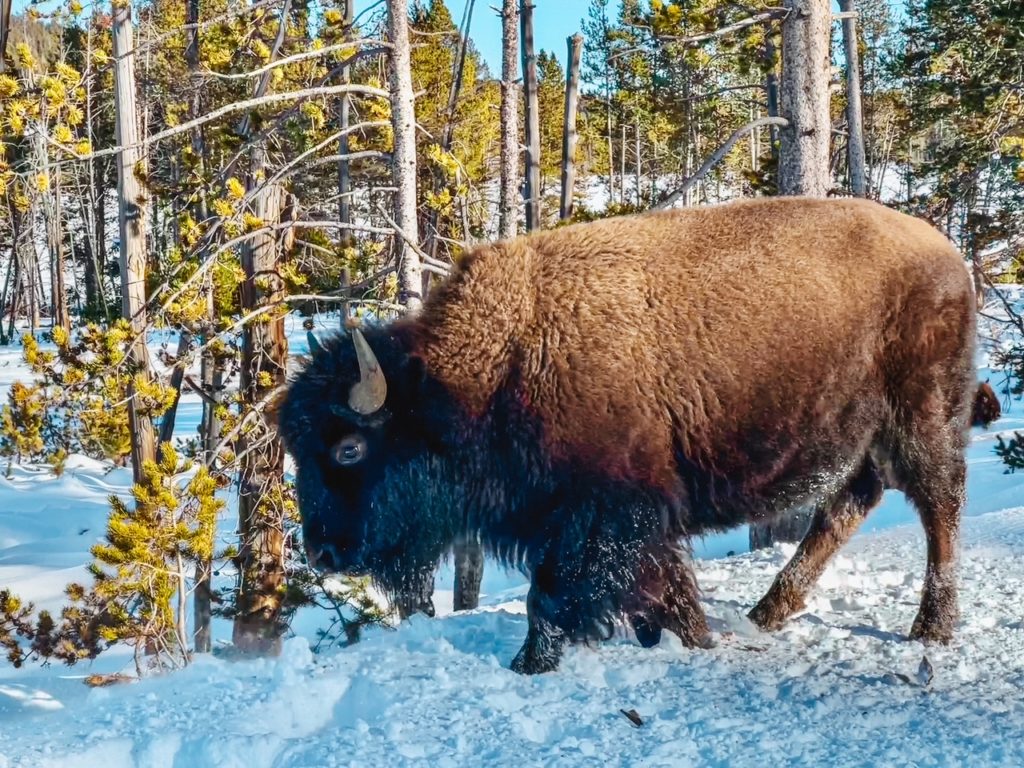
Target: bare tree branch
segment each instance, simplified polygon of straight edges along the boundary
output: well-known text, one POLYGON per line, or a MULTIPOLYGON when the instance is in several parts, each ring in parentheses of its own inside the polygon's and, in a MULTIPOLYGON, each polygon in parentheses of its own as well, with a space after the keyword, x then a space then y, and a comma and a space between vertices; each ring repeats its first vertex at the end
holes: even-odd
POLYGON ((785 18, 789 11, 784 8, 773 8, 766 11, 710 32, 692 36, 681 37, 677 36, 659 36, 659 39, 666 40, 684 45, 694 45, 714 38, 723 37, 750 26, 769 21, 785 18))
POLYGON ((708 159, 692 176, 685 180, 681 186, 674 190, 666 197, 652 208, 658 210, 668 208, 681 198, 715 166, 745 134, 760 127, 771 125, 783 127, 788 126, 788 121, 781 117, 764 117, 753 121, 736 130, 708 159))
POLYGON ((399 235, 405 242, 420 258, 423 264, 424 268, 431 267, 431 271, 441 274, 447 275, 450 271, 451 267, 443 262, 430 257, 422 251, 416 242, 411 239, 388 214, 382 205, 379 202, 377 205, 378 211, 384 220, 393 228, 393 232, 399 235))

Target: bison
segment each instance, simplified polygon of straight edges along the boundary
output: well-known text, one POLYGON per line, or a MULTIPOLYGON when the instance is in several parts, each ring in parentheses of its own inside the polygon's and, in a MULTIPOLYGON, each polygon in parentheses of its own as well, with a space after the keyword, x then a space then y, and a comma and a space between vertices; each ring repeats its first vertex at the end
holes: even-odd
POLYGON ((749 617, 765 631, 778 628, 796 611, 827 564, 889 487, 904 491, 920 514, 927 540, 927 565, 921 604, 909 636, 926 641, 949 642, 958 616, 956 559, 965 480, 964 454, 974 390, 975 298, 962 258, 945 238, 925 223, 871 201, 773 198, 612 218, 474 247, 430 296, 419 315, 327 339, 290 384, 278 411, 283 439, 296 464, 296 489, 310 558, 322 569, 371 576, 393 595, 421 582, 459 536, 479 536, 492 556, 529 574, 528 634, 511 668, 528 674, 556 669, 565 643, 605 638, 628 615, 645 645, 667 628, 691 646, 705 643, 709 633, 685 543, 689 537, 748 523, 766 523, 810 503, 815 511, 804 540, 749 617))
POLYGON ((975 396, 972 409, 971 425, 988 428, 990 424, 1001 417, 1001 406, 999 400, 988 381, 979 384, 975 396))

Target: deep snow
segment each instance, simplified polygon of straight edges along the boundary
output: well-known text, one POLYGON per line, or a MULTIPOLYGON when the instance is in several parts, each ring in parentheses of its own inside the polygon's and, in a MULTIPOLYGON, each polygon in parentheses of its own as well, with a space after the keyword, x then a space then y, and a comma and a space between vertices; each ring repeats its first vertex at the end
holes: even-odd
MULTIPOLYGON (((928 649, 904 639, 917 608, 925 557, 921 528, 900 494, 891 492, 824 575, 807 609, 779 633, 763 635, 743 618, 793 550, 789 547, 747 554, 745 530, 696 542, 698 577, 719 645, 711 650, 689 651, 668 635, 657 649, 642 650, 627 633, 595 648, 571 648, 558 672, 528 679, 506 669, 525 635, 524 580, 488 564, 480 610, 451 615, 450 567, 438 574, 438 619, 416 618, 395 630, 373 630, 358 646, 313 654, 309 648, 325 618, 312 610, 302 613, 280 659, 237 661, 202 656, 186 671, 127 685, 92 690, 81 682, 85 675, 130 667, 127 653, 112 650, 88 666, 14 669, 0 664, 0 768, 28 766, 176 766, 443 766, 488 765, 545 766, 1024 765, 1024 632, 1020 599, 1024 589, 1024 475, 1007 475, 992 450, 996 434, 1024 428, 1017 402, 990 431, 975 430, 969 452, 969 483, 962 556, 962 620, 953 646, 928 649), (925 654, 935 673, 927 686, 917 672, 925 654), (635 710, 644 724, 636 728, 620 710, 635 710)), ((126 493, 131 474, 74 456, 60 479, 41 468, 15 467, 11 479, 0 478, 0 584, 45 607, 58 607, 65 582, 84 578, 89 546, 103 535, 109 493, 126 493)), ((0 349, 0 388, 24 374, 17 349, 0 349)), ((176 434, 189 437, 198 422, 199 399, 185 394, 176 434)), ((294 317, 290 321, 293 351, 305 351, 303 333, 294 317)), ((980 376, 988 375, 987 344, 979 355, 980 376)), ((229 638, 229 626, 216 625, 218 639, 229 638)), ((985 339, 999 335, 995 324, 985 330, 985 339)))

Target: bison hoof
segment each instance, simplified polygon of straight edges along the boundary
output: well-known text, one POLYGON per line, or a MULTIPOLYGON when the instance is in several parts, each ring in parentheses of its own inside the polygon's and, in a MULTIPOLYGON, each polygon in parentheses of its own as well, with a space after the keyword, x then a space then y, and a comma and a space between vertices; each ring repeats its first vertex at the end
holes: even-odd
POLYGON ((954 631, 951 625, 919 613, 912 626, 909 637, 913 641, 920 641, 927 645, 947 645, 952 642, 954 631))
POLYGON ((793 611, 788 609, 784 606, 780 606, 777 601, 764 597, 748 614, 748 618, 764 632, 780 630, 793 611))
POLYGON ((558 666, 559 659, 546 654, 533 652, 533 649, 524 646, 511 662, 510 669, 519 674, 529 675, 540 674, 555 671, 558 666))
POLYGON ((660 643, 662 632, 662 628, 645 617, 638 615, 631 616, 631 623, 635 633, 637 640, 642 647, 647 648, 651 648, 656 646, 660 643))

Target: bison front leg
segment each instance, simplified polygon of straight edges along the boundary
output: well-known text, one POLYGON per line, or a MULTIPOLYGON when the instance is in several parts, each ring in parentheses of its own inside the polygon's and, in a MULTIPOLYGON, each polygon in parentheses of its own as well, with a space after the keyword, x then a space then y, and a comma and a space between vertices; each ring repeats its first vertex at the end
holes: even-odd
POLYGON ((807 594, 817 581, 832 557, 850 538, 873 507, 880 501, 883 491, 883 481, 873 461, 867 458, 858 472, 838 496, 817 506, 809 528, 797 551, 776 578, 768 592, 749 614, 749 618, 763 630, 779 629, 787 619, 805 606, 807 594))
POLYGON ((434 570, 423 570, 406 577, 401 588, 394 597, 393 604, 398 614, 400 620, 405 620, 417 613, 422 613, 430 617, 435 616, 435 608, 432 601, 434 586, 434 570))
POLYGON ((565 633, 545 617, 543 608, 539 604, 541 598, 535 586, 531 586, 527 599, 527 613, 529 625, 527 637, 521 649, 511 663, 511 670, 521 674, 538 674, 553 671, 557 668, 562 656, 566 640, 565 633))
POLYGON ((511 668, 531 674, 556 669, 565 643, 607 639, 635 599, 638 581, 645 556, 660 546, 662 512, 656 499, 629 488, 603 488, 597 482, 578 490, 573 503, 551 514, 548 539, 530 564, 531 586, 527 603, 530 632, 511 668))

